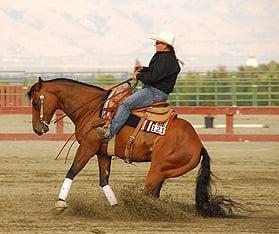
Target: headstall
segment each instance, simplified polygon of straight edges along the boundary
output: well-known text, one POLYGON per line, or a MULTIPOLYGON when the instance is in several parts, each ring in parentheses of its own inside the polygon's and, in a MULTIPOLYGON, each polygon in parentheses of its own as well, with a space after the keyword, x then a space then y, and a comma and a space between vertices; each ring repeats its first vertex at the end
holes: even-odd
POLYGON ((45 99, 44 95, 41 94, 39 98, 40 98, 40 121, 43 125, 43 129, 46 130, 45 128, 49 129, 48 128, 48 125, 44 119, 44 97, 45 99))

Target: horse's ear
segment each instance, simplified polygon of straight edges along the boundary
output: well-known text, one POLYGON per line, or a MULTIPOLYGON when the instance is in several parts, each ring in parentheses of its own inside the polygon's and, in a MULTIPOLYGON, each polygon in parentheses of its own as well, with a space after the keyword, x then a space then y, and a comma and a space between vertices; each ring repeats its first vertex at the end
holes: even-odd
POLYGON ((41 77, 39 77, 38 80, 39 87, 37 88, 41 89, 43 81, 41 77))

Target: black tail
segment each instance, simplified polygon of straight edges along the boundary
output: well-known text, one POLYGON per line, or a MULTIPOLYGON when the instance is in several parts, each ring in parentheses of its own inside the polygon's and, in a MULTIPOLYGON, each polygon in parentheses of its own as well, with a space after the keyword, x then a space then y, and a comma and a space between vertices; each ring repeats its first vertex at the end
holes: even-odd
POLYGON ((212 195, 211 189, 212 175, 210 168, 210 158, 206 149, 203 147, 201 150, 201 154, 203 157, 201 163, 201 167, 198 172, 196 187, 196 208, 199 214, 205 217, 228 217, 233 215, 232 208, 236 207, 237 203, 231 200, 229 197, 212 195))

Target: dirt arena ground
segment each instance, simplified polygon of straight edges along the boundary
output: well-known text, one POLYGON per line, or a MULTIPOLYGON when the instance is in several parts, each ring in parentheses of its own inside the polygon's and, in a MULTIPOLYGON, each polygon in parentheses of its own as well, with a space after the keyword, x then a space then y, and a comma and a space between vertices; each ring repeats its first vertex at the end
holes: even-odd
MULTIPOLYGON (((114 159, 112 163, 112 173, 110 179, 110 183, 119 201, 119 205, 115 207, 109 206, 99 186, 97 160, 93 158, 82 172, 76 177, 68 200, 69 208, 61 214, 56 213, 53 208, 66 173, 71 164, 75 150, 71 151, 69 158, 65 165, 64 160, 67 151, 66 149, 58 160, 53 160, 65 142, 35 141, 20 141, 16 142, 0 141, 0 233, 145 233, 279 233, 279 142, 272 142, 255 143, 251 142, 234 143, 226 142, 204 142, 212 159, 212 171, 221 180, 216 180, 217 193, 230 196, 234 200, 243 204, 248 210, 236 210, 237 216, 233 218, 219 219, 203 218, 197 215, 194 206, 194 196, 195 180, 198 168, 181 177, 168 180, 163 186, 160 200, 153 200, 142 195, 141 191, 148 168, 150 163, 138 163, 130 166, 119 159, 114 159)), ((30 131, 30 120, 18 119, 13 126, 16 132, 23 132, 30 131)), ((9 120, 0 116, 1 132, 7 132, 9 120)), ((278 127, 278 119, 270 119, 270 123, 278 127)), ((277 131, 273 128, 261 130, 257 129, 254 131, 277 131)), ((243 131, 252 133, 252 129, 243 131)), ((194 124, 200 122, 193 119, 194 124)), ((200 131, 211 131, 202 129, 200 131)))

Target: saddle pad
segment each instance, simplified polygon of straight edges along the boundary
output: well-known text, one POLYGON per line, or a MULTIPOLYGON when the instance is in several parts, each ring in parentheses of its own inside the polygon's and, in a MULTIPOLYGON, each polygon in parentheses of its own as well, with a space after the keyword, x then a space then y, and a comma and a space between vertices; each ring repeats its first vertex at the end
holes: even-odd
POLYGON ((126 125, 130 126, 131 127, 136 128, 139 123, 141 118, 132 114, 131 113, 128 119, 125 124, 126 125))
MULTIPOLYGON (((142 131, 155 133, 161 135, 165 135, 168 125, 171 121, 176 115, 173 115, 171 118, 164 122, 158 122, 150 120, 145 120, 141 128, 142 131)), ((125 124, 131 127, 136 128, 139 123, 141 118, 132 114, 131 113, 128 119, 125 124)))

